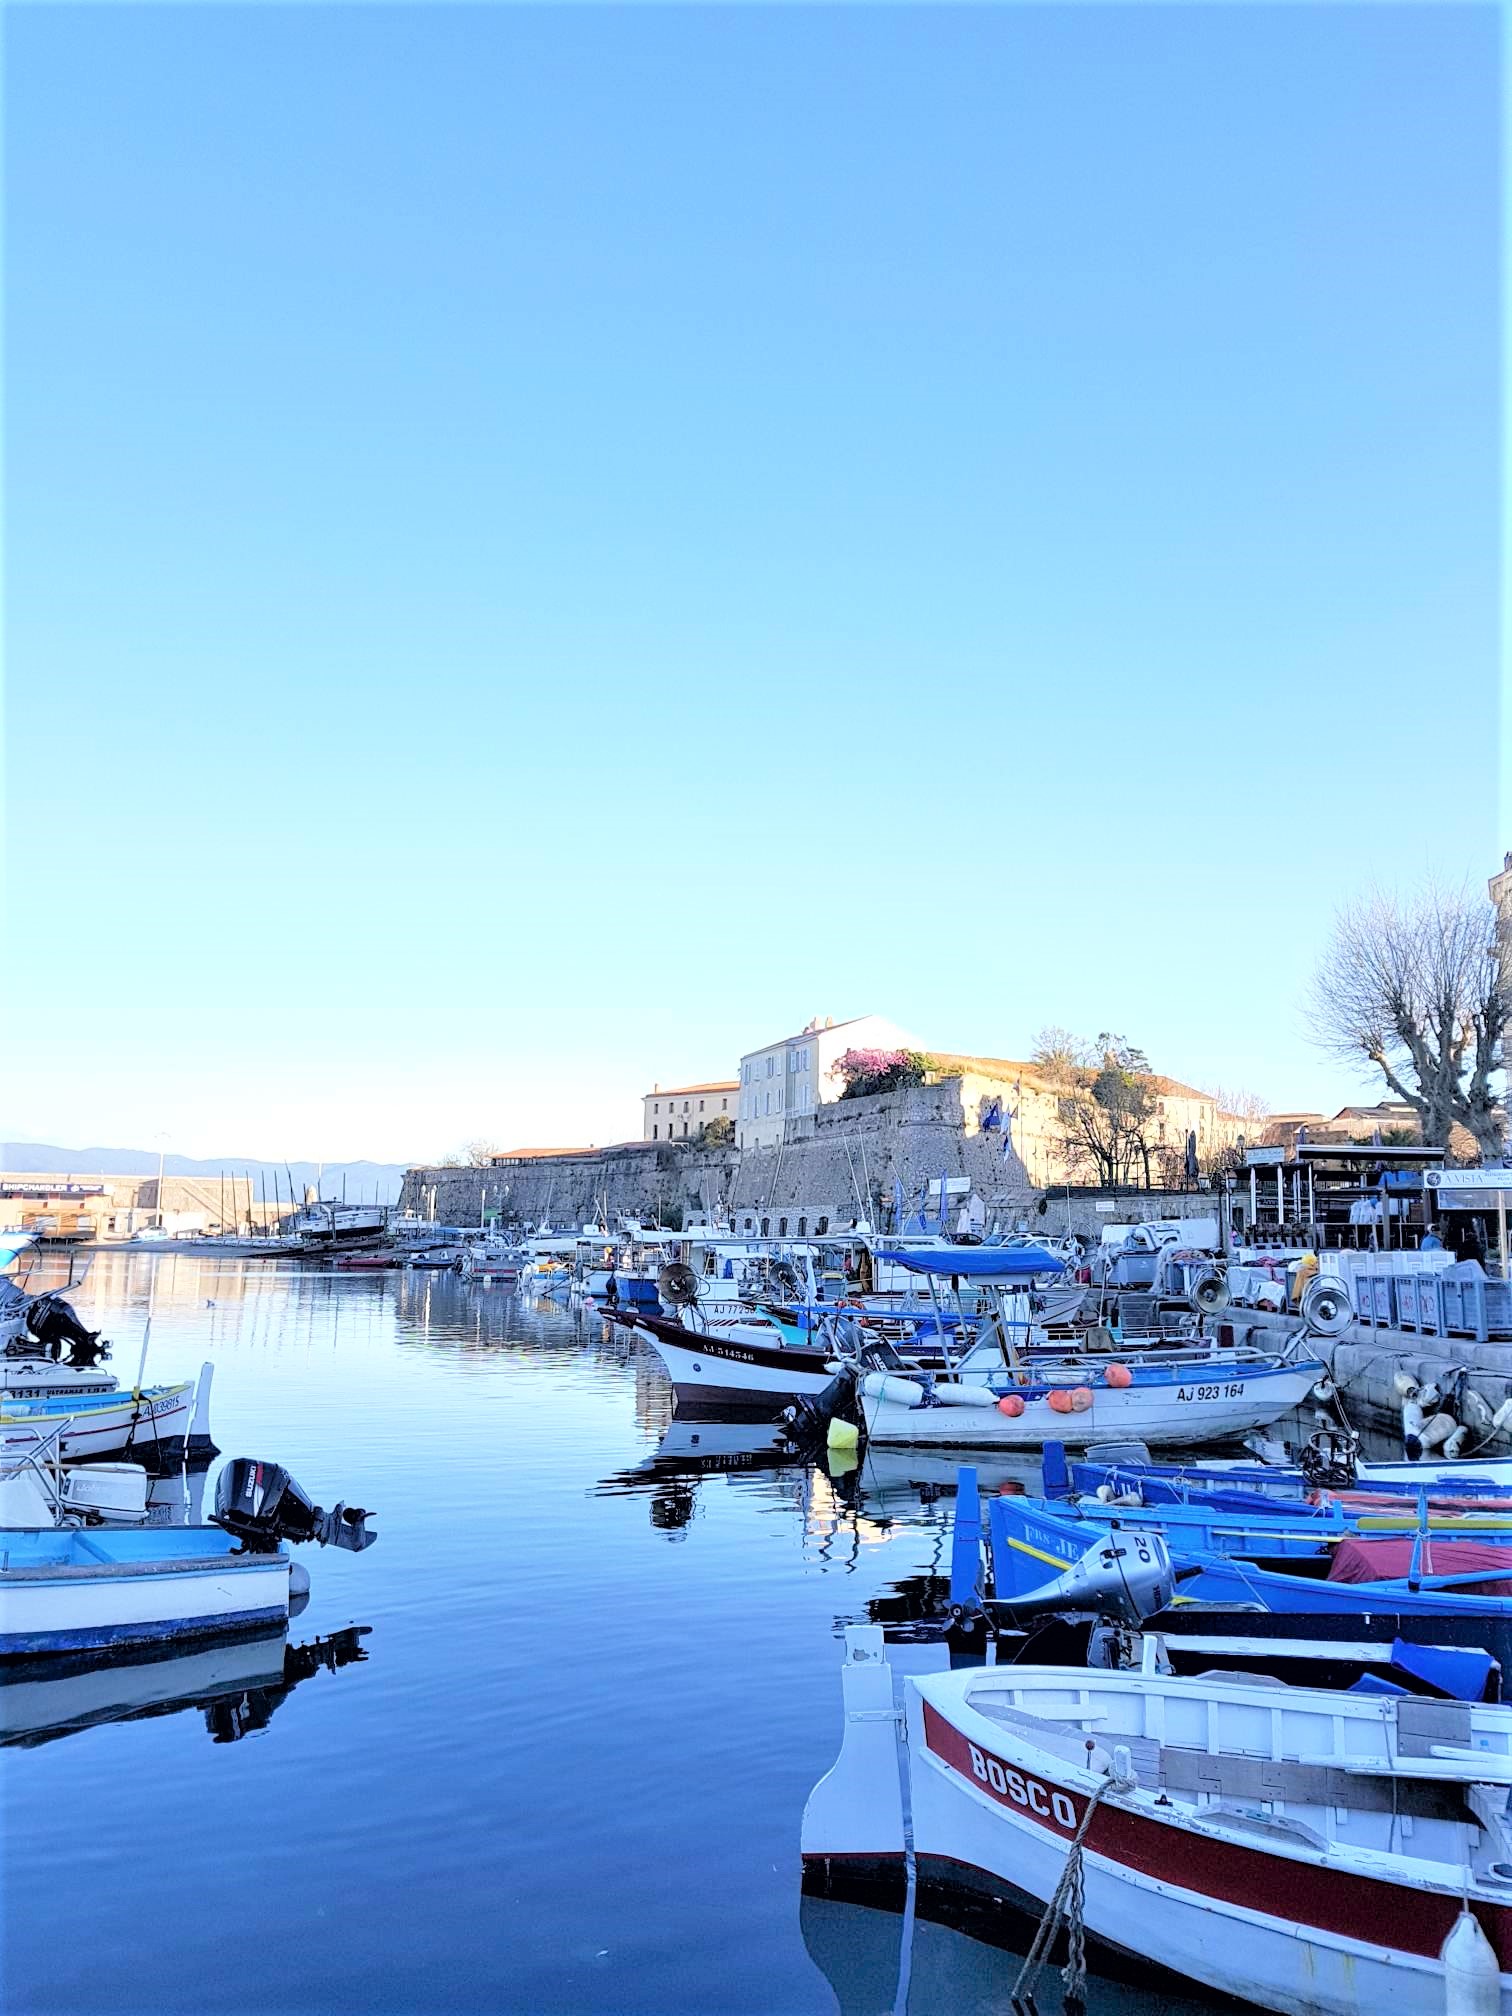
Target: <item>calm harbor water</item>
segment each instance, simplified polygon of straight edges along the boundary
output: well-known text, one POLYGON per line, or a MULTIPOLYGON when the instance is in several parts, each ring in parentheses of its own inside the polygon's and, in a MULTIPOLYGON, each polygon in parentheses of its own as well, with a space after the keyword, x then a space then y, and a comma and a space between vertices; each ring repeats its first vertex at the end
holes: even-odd
MULTIPOLYGON (((4 2007, 22 2012, 243 2011, 781 2012, 973 2016, 1007 2009, 1017 1960, 941 1927, 918 1925, 901 1989, 899 1917, 819 1900, 800 1905, 799 1822, 806 1793, 839 1747, 839 1631, 880 1603, 896 1609, 945 1562, 950 1504, 916 1482, 921 1460, 894 1457, 839 1480, 766 1446, 760 1429, 677 1422, 659 1363, 580 1316, 435 1274, 332 1275, 261 1262, 104 1253, 74 1298, 84 1320, 114 1338, 116 1374, 132 1378, 151 1301, 150 1378, 216 1367, 211 1427, 224 1451, 282 1461, 317 1502, 366 1505, 380 1542, 363 1555, 301 1549, 314 1586, 291 1646, 363 1625, 362 1658, 279 1686, 280 1648, 182 1678, 221 1703, 109 1722, 97 1675, 0 1692, 9 1745, 0 1754, 4 2007)), ((1089 2007, 1112 2016, 1230 2007, 1094 1980, 1089 2007)), ((935 1648, 906 1646, 892 1656, 900 1671, 940 1662, 935 1648)))

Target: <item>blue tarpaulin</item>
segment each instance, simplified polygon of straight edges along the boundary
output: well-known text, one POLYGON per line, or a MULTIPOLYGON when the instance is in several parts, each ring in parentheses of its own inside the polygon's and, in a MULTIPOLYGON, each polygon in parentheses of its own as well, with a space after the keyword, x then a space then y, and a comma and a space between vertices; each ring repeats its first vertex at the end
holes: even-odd
POLYGON ((1420 1191, 1423 1187, 1422 1172, 1415 1170, 1389 1170, 1382 1172, 1379 1182, 1380 1190, 1391 1192, 1411 1192, 1420 1191))
POLYGON ((1041 1247, 1029 1246, 1012 1248, 979 1246, 911 1251, 879 1248, 874 1256, 878 1262, 895 1264, 913 1272, 931 1276, 998 1280, 1021 1279, 1040 1274, 1061 1274, 1065 1263, 1041 1247))
POLYGON ((1490 1653, 1476 1649, 1423 1645, 1398 1639, 1392 1644, 1391 1661, 1393 1666, 1436 1687, 1451 1697, 1469 1701, 1484 1700, 1487 1680, 1494 1662, 1490 1653))

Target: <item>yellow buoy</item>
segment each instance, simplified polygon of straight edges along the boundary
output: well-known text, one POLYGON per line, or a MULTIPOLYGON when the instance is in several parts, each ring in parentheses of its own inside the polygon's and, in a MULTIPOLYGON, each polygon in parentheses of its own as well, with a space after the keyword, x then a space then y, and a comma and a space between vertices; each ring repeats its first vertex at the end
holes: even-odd
POLYGON ((832 1417, 828 1425, 827 1436, 827 1446, 830 1451, 855 1451, 859 1440, 859 1430, 855 1424, 837 1417, 832 1417))

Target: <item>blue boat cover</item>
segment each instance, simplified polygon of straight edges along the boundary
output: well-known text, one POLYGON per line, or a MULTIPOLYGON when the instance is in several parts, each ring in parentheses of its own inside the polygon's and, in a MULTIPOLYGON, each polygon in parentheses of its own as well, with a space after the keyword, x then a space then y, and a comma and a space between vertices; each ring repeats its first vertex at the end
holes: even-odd
POLYGON ((1484 1650, 1428 1645, 1395 1639, 1392 1646, 1391 1665, 1432 1685, 1451 1697, 1469 1701, 1483 1701, 1488 1677, 1494 1663, 1491 1655, 1484 1650))
POLYGON ((913 1251, 878 1248, 876 1260, 897 1265, 915 1273, 933 1276, 999 1280, 1022 1279, 1041 1274, 1060 1274, 1065 1270, 1063 1261, 1037 1245, 1013 1248, 967 1247, 913 1251))

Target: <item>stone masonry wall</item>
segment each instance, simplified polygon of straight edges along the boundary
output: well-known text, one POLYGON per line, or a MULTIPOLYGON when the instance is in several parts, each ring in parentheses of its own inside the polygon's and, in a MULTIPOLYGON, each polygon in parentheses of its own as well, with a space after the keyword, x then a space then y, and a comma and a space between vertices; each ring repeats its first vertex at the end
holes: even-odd
POLYGON ((450 1223, 477 1223, 483 1208, 510 1224, 572 1226, 595 1220, 602 1209, 651 1221, 678 1204, 684 1216, 730 1214, 738 1231, 759 1232, 765 1219, 771 1235, 816 1229, 821 1218, 838 1231, 862 1217, 891 1230, 897 1183, 910 1213, 920 1209, 926 1185, 940 1177, 968 1179, 991 1224, 1096 1234, 1110 1216, 1124 1221, 1156 1216, 1211 1216, 1218 1200, 1206 1194, 1142 1193, 1119 1195, 1112 1213, 1096 1211, 1096 1198, 1047 1196, 1044 1214, 1014 1138, 981 1123, 980 1085, 958 1077, 864 1098, 837 1101, 789 1128, 790 1139, 769 1149, 700 1153, 677 1144, 632 1144, 483 1170, 422 1167, 407 1172, 400 1207, 450 1223))

